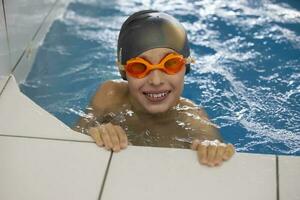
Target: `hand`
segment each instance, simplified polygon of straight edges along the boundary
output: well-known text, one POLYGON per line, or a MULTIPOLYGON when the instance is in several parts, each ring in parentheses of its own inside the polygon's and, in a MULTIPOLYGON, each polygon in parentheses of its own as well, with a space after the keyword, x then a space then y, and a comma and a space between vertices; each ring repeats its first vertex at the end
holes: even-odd
POLYGON ((103 147, 103 146, 108 150, 113 150, 114 152, 118 152, 122 149, 124 149, 127 147, 128 143, 127 137, 125 131, 119 126, 108 123, 109 124, 104 124, 89 128, 88 133, 94 140, 98 146, 103 147))
POLYGON ((196 150, 198 155, 199 162, 202 164, 212 167, 221 165, 224 161, 228 160, 232 157, 235 152, 235 147, 231 144, 224 144, 217 140, 211 141, 207 140, 201 141, 197 139, 192 142, 191 149, 196 150))

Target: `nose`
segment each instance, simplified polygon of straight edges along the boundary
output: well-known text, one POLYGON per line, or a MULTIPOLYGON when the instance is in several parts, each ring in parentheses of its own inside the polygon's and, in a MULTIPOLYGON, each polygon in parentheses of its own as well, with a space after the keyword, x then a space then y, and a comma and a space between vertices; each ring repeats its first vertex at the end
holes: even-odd
POLYGON ((160 71, 162 70, 154 69, 156 70, 152 70, 148 76, 148 80, 151 85, 155 85, 156 86, 160 85, 164 83, 164 72, 160 71))

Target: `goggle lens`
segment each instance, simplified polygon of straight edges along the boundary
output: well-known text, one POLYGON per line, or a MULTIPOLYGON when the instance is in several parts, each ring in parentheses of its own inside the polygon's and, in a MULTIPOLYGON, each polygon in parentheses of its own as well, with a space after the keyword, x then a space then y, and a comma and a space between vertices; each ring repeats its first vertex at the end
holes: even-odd
POLYGON ((171 74, 175 74, 180 71, 184 63, 184 60, 182 58, 176 57, 178 58, 172 58, 168 60, 164 63, 164 66, 167 72, 167 73, 171 74))
POLYGON ((128 64, 126 68, 128 73, 133 74, 140 74, 145 72, 147 68, 147 66, 145 64, 137 62, 133 62, 133 63, 128 64))

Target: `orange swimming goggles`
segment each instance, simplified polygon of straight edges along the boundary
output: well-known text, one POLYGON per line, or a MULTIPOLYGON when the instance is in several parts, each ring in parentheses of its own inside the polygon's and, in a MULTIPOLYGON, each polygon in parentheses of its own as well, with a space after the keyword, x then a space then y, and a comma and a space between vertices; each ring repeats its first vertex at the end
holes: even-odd
POLYGON ((179 72, 185 64, 189 64, 195 61, 191 57, 185 58, 182 55, 174 53, 169 53, 171 54, 166 55, 160 62, 159 64, 152 64, 148 61, 143 58, 139 57, 136 57, 131 59, 126 62, 126 65, 119 65, 120 70, 125 70, 127 74, 133 77, 138 78, 143 78, 149 74, 152 70, 158 69, 166 73, 166 74, 173 75, 179 72))

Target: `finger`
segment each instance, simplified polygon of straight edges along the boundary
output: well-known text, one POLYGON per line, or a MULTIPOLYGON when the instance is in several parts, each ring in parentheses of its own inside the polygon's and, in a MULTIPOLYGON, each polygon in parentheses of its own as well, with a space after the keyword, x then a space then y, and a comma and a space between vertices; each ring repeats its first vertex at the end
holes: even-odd
POLYGON ((113 146, 112 148, 114 152, 119 152, 120 150, 120 146, 119 137, 117 133, 117 131, 114 125, 110 124, 108 126, 110 131, 109 135, 110 137, 111 143, 112 141, 113 146))
POLYGON ((197 139, 196 139, 192 141, 191 148, 193 150, 197 150, 198 148, 199 143, 200 145, 200 141, 197 139))
POLYGON ((215 159, 214 165, 215 163, 215 165, 219 165, 221 164, 223 160, 223 156, 225 152, 226 148, 226 145, 222 143, 219 145, 218 145, 216 154, 215 159))
POLYGON ((106 149, 108 150, 112 149, 113 145, 110 139, 109 133, 109 129, 106 128, 106 125, 102 125, 101 128, 101 137, 106 149))
POLYGON ((128 139, 126 134, 122 127, 118 126, 114 127, 117 129, 117 133, 119 138, 120 144, 121 149, 127 148, 128 144, 128 139))
POLYGON ((104 145, 99 132, 98 130, 99 129, 95 127, 91 127, 90 129, 89 127, 88 133, 93 139, 96 143, 98 146, 102 147, 104 145))
POLYGON ((108 131, 108 135, 110 139, 110 141, 112 145, 111 149, 115 152, 118 152, 120 149, 119 139, 114 125, 110 123, 108 123, 107 125, 106 123, 106 128, 108 131))
POLYGON ((217 145, 212 143, 211 142, 211 146, 210 144, 207 148, 207 155, 208 165, 210 166, 214 166, 215 159, 217 150, 217 145))
POLYGON ((226 160, 224 161, 228 160, 234 155, 235 151, 234 146, 231 144, 227 144, 225 152, 223 156, 223 160, 226 160))
POLYGON ((200 143, 198 146, 198 156, 199 162, 203 164, 207 164, 207 145, 204 145, 200 143))

